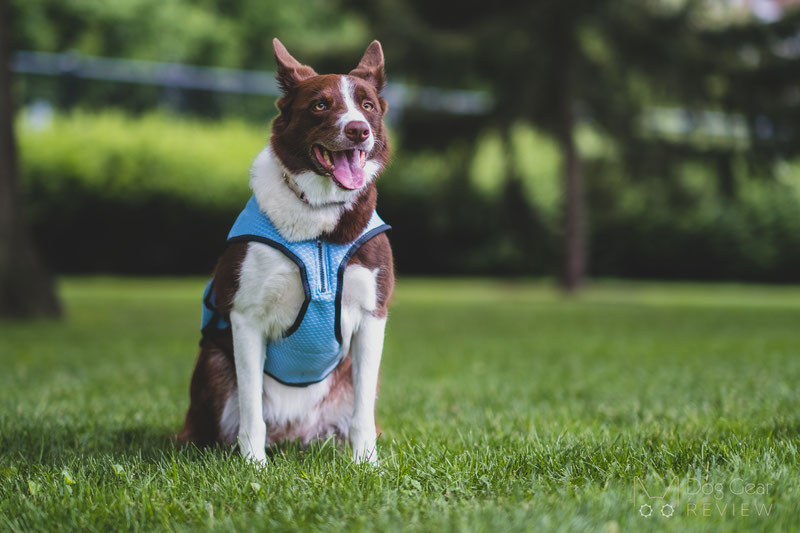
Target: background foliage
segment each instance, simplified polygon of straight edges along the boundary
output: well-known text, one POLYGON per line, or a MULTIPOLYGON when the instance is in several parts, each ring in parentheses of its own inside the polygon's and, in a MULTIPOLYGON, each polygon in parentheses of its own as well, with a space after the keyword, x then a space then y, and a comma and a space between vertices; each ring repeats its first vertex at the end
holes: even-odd
MULTIPOLYGON (((574 138, 586 178, 589 274, 606 276, 791 281, 800 280, 800 163, 796 122, 798 92, 790 74, 800 67, 800 12, 789 10, 779 20, 763 22, 734 7, 700 1, 596 1, 475 3, 453 6, 406 0, 280 3, 276 1, 123 0, 119 2, 15 0, 14 43, 17 48, 254 69, 273 69, 269 41, 277 34, 295 55, 323 72, 350 70, 371 37, 383 40, 390 80, 485 90, 494 98, 494 109, 487 115, 454 115, 411 108, 390 110, 395 158, 380 182, 382 215, 394 225, 393 240, 401 273, 553 275, 561 259, 564 147, 574 138)), ((267 138, 274 107, 266 98, 28 75, 18 77, 17 94, 26 111, 18 122, 25 194, 36 237, 50 264, 61 272, 197 273, 211 269, 228 227, 247 196, 248 165, 267 138), (54 116, 35 112, 44 100, 57 109, 54 116)))
MULTIPOLYGON (((231 223, 250 194, 247 182, 249 163, 267 139, 268 127, 233 119, 213 123, 159 113, 133 117, 116 112, 92 113, 57 114, 45 129, 37 129, 28 115, 21 115, 18 129, 25 179, 24 190, 34 228, 49 262, 63 272, 206 273, 211 269, 231 223)), ((499 135, 488 131, 473 145, 457 144, 443 151, 406 151, 401 148, 380 182, 381 212, 394 226, 392 237, 400 270, 407 273, 524 274, 546 275, 554 270, 558 254, 558 151, 547 137, 530 126, 519 122, 510 135, 511 146, 504 145, 499 135), (503 166, 513 166, 520 181, 505 182, 503 166)), ((793 280, 800 260, 800 181, 794 179, 799 167, 786 163, 777 182, 750 176, 742 181, 736 202, 717 195, 712 176, 701 166, 686 164, 669 188, 664 181, 636 182, 623 178, 612 152, 597 133, 587 129, 580 135, 591 171, 590 208, 593 214, 590 247, 594 274, 609 276, 793 280)))

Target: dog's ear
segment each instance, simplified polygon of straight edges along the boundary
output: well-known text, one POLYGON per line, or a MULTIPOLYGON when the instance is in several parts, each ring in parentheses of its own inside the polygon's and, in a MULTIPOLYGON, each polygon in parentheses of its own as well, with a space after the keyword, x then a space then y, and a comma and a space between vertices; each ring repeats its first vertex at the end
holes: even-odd
POLYGON ((357 67, 349 73, 349 75, 361 78, 373 84, 379 93, 384 88, 385 84, 384 61, 384 57, 381 45, 376 39, 369 46, 365 52, 363 57, 357 67))
POLYGON ((277 65, 277 81, 284 95, 299 82, 317 75, 317 74, 311 67, 302 64, 289 54, 286 48, 277 38, 273 38, 273 45, 274 53, 277 65))

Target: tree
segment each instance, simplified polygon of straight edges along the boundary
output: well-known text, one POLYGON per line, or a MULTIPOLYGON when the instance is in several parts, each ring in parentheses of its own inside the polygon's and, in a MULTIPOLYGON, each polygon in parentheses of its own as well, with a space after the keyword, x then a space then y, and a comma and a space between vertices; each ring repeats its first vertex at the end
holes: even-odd
POLYGON ((51 278, 41 263, 29 236, 20 206, 20 195, 18 190, 16 148, 13 125, 13 112, 11 86, 9 33, 11 28, 6 0, 0 0, 0 317, 54 316, 59 314, 60 309, 51 278))
MULTIPOLYGON (((583 166, 576 140, 576 126, 580 120, 588 120, 617 138, 628 139, 634 136, 641 99, 636 97, 631 77, 635 74, 651 83, 660 75, 656 68, 669 40, 677 38, 687 26, 685 11, 659 13, 652 3, 635 0, 580 0, 540 1, 516 0, 494 3, 471 0, 461 3, 456 10, 450 4, 415 0, 384 0, 376 2, 360 2, 375 24, 378 38, 384 40, 388 63, 426 82, 465 86, 482 86, 491 90, 497 104, 484 126, 491 125, 506 129, 520 119, 532 122, 549 133, 557 140, 562 156, 563 207, 561 284, 568 292, 580 288, 586 269, 586 204, 583 166)), ((417 127, 413 135, 419 137, 424 128, 417 127)))

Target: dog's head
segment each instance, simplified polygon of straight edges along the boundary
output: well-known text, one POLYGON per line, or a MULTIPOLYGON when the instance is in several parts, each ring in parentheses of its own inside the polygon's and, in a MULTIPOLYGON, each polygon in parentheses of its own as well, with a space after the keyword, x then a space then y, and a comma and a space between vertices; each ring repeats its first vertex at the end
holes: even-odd
POLYGON ((349 191, 358 191, 366 187, 382 169, 388 160, 388 147, 383 119, 388 104, 379 95, 385 84, 383 52, 379 41, 372 41, 357 67, 345 75, 319 75, 310 67, 299 63, 278 40, 274 39, 273 44, 277 67, 277 79, 283 94, 277 102, 279 116, 273 121, 271 143, 275 153, 285 168, 292 174, 312 172, 322 179, 331 180, 338 188, 349 191))

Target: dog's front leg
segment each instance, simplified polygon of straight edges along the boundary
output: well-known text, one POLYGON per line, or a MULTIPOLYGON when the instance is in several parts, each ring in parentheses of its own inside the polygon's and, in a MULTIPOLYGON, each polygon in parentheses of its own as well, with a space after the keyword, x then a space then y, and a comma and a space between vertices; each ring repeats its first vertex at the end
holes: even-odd
POLYGON ((354 410, 349 432, 355 462, 364 462, 377 463, 375 412, 379 368, 381 360, 385 330, 386 318, 366 315, 362 321, 358 330, 354 333, 351 354, 353 361, 354 410))
POLYGON ((257 463, 266 464, 265 446, 266 442, 266 427, 263 417, 262 405, 264 360, 266 355, 264 334, 252 319, 237 311, 230 312, 234 350, 234 356, 238 390, 239 422, 238 443, 243 456, 257 463))

